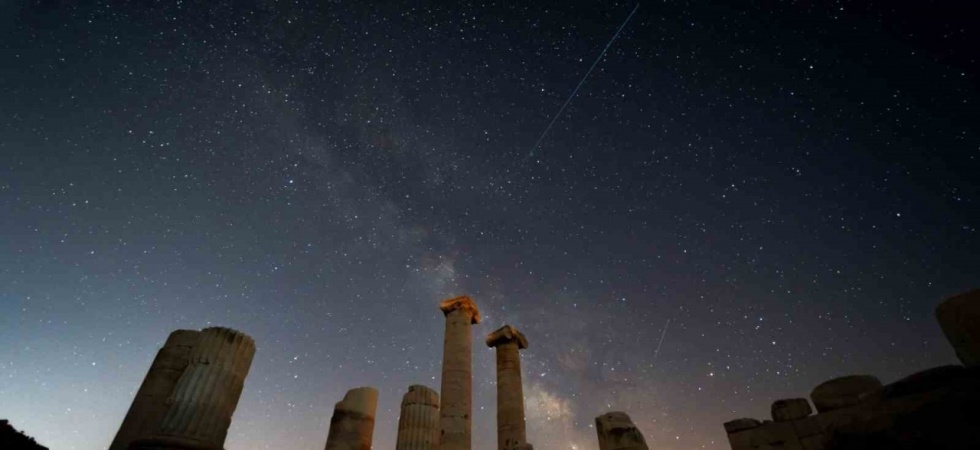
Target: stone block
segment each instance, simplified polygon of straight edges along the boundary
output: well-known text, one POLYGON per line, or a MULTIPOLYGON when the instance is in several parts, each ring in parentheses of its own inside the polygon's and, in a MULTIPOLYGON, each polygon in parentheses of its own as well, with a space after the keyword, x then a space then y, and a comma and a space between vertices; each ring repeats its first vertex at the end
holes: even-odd
POLYGON ((862 395, 866 396, 882 390, 882 384, 876 377, 868 375, 852 375, 829 380, 815 387, 810 396, 817 411, 822 413, 860 404, 862 395))
POLYGON ((950 298, 936 307, 936 316, 942 330, 954 349, 958 358, 967 367, 980 365, 980 289, 975 289, 950 298))
POLYGON ((813 412, 807 399, 803 398, 795 398, 793 399, 784 399, 775 401, 771 407, 771 411, 772 419, 777 422, 782 422, 796 420, 804 418, 808 416, 813 412))

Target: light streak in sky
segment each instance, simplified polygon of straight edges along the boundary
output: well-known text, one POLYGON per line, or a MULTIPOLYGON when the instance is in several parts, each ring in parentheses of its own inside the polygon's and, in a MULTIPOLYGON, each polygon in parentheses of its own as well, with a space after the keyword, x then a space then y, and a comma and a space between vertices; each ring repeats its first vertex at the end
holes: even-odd
POLYGON ((612 37, 607 43, 605 47, 582 78, 578 84, 555 115, 553 117, 548 125, 542 133, 525 160, 532 157, 544 138, 583 85, 586 80, 609 49, 613 43, 618 37, 624 28, 640 7, 638 2, 629 15, 620 26, 612 37))

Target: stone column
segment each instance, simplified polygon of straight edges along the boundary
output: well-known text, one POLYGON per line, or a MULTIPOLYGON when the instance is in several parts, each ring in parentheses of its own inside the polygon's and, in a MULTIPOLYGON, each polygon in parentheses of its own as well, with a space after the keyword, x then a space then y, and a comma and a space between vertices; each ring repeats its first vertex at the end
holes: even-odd
POLYGON ((527 348, 528 343, 525 337, 515 328, 509 325, 505 325, 499 329, 489 334, 486 338, 487 347, 496 347, 497 393, 497 436, 498 450, 511 450, 526 443, 526 432, 521 370, 519 350, 527 348))
POLYGON ((955 351, 957 356, 965 367, 980 366, 980 289, 975 289, 947 299, 936 308, 936 316, 942 330, 955 351))
POLYGON ((401 405, 396 446, 396 450, 438 450, 440 442, 440 421, 439 396, 433 389, 420 385, 412 385, 404 396, 401 405))
POLYGON ((440 416, 441 440, 440 445, 442 450, 471 450, 472 378, 472 346, 471 325, 479 323, 480 317, 476 304, 466 295, 442 301, 439 306, 446 318, 441 386, 441 407, 440 416))
POLYGON ((255 345, 252 338, 243 333, 228 328, 212 327, 203 330, 198 343, 191 352, 190 363, 181 376, 168 402, 170 406, 157 432, 147 438, 136 440, 130 448, 143 449, 170 449, 221 450, 255 352, 255 345))
POLYGON ((623 412, 610 412, 595 418, 595 422, 599 445, 599 450, 648 450, 648 447, 642 434, 635 425, 627 414, 623 412))
POLYGON ((158 352, 147 373, 115 437, 108 450, 126 450, 130 443, 137 438, 145 437, 157 431, 168 409, 166 401, 173 391, 181 375, 187 366, 193 348, 199 340, 200 332, 193 330, 176 330, 171 333, 164 345, 158 352))
POLYGON ((348 391, 342 400, 336 404, 330 424, 325 450, 371 450, 373 435, 378 398, 378 391, 370 387, 360 387, 348 391))

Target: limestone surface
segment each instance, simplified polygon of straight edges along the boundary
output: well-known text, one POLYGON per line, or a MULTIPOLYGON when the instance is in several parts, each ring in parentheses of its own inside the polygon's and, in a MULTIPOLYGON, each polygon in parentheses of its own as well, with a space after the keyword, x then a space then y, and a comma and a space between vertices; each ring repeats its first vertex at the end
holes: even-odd
POLYGON ((868 375, 851 375, 830 380, 823 383, 814 388, 810 396, 818 412, 825 412, 860 404, 863 397, 879 392, 882 388, 882 384, 876 377, 868 375))
POLYGON ((440 428, 439 395, 433 390, 423 385, 412 385, 402 399, 396 444, 396 450, 438 450, 440 441, 440 428))
POLYGON ((374 425, 378 399, 378 391, 370 387, 360 387, 348 391, 343 399, 335 405, 334 413, 331 419, 325 450, 370 450, 372 445, 374 425))
POLYGON ((440 445, 443 450, 471 450, 472 398, 472 338, 471 325, 479 323, 480 317, 475 303, 467 295, 442 301, 439 306, 446 318, 441 386, 440 437, 440 445))
POLYGON ((599 445, 599 450, 648 450, 648 447, 642 434, 626 413, 622 412, 610 412, 595 418, 595 422, 599 445))
POLYGON ((950 298, 936 307, 936 316, 942 330, 954 349, 958 358, 965 366, 970 367, 980 365, 980 289, 975 289, 950 298))
POLYGON ((181 375, 189 363, 191 351, 200 339, 200 332, 195 330, 176 330, 170 334, 163 347, 159 350, 146 375, 114 439, 110 445, 109 450, 126 450, 130 443, 138 438, 145 437, 159 430, 162 421, 168 410, 167 399, 172 393, 181 375))
POLYGON ((485 341, 488 346, 496 348, 497 388, 497 436, 498 450, 512 450, 516 447, 526 444, 526 429, 520 358, 519 350, 527 348, 528 343, 525 337, 517 329, 510 325, 505 325, 487 336, 485 341))
POLYGON ((149 437, 135 440, 129 448, 148 449, 222 450, 233 413, 237 406, 255 351, 254 340, 243 333, 228 328, 214 327, 204 329, 201 333, 199 342, 193 348, 188 366, 182 373, 168 401, 169 407, 158 431, 149 437))

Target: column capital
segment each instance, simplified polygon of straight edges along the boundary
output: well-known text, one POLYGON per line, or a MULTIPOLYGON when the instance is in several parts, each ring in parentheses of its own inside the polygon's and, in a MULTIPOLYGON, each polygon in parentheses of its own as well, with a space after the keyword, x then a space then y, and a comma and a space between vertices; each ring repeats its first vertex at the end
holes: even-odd
POLYGON ((440 302, 439 307, 445 315, 446 315, 458 309, 470 314, 472 324, 476 324, 480 323, 480 313, 474 301, 468 296, 465 295, 444 300, 440 302))
POLYGON ((519 349, 526 349, 528 345, 528 341, 523 334, 519 332, 516 328, 510 325, 505 325, 487 335, 485 342, 488 347, 496 347, 502 344, 516 341, 519 349))

